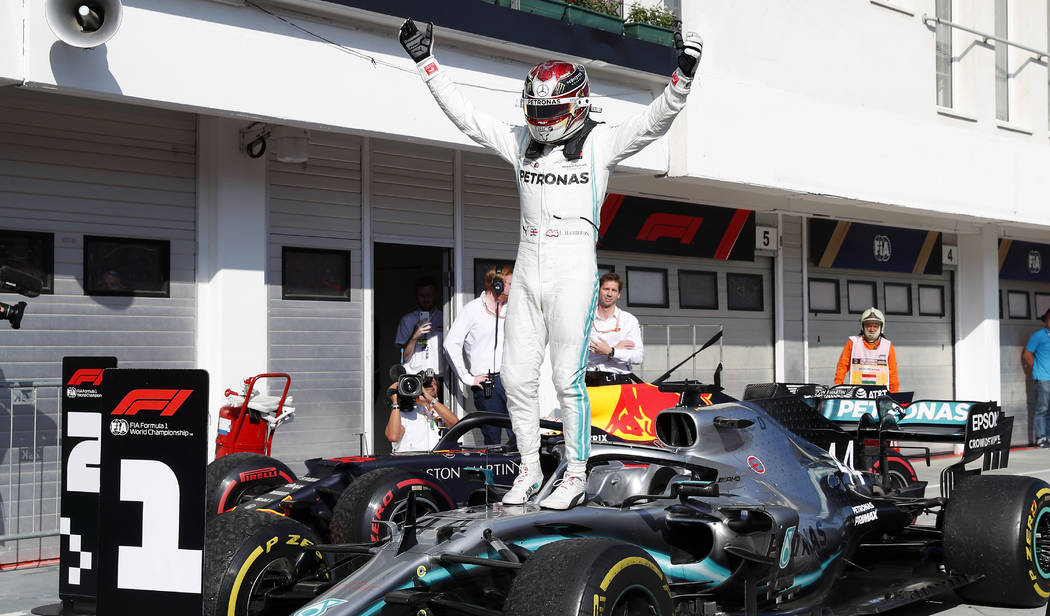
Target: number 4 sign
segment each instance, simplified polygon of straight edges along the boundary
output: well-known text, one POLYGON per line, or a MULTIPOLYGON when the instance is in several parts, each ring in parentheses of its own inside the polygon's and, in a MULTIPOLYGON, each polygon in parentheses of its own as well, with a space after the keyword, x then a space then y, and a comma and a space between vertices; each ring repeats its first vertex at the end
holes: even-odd
POLYGON ((201 578, 203 562, 205 469, 207 452, 207 416, 208 382, 206 372, 199 370, 106 370, 102 404, 101 507, 101 557, 97 613, 111 615, 136 614, 167 615, 200 614, 202 609, 201 578))

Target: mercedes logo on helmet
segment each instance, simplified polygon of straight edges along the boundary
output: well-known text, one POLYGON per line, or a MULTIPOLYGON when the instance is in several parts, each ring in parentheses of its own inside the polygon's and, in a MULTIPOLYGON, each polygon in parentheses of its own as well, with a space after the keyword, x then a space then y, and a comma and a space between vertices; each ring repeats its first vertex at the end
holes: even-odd
POLYGON ((547 85, 541 84, 537 90, 537 95, 545 97, 549 95, 549 89, 547 85))

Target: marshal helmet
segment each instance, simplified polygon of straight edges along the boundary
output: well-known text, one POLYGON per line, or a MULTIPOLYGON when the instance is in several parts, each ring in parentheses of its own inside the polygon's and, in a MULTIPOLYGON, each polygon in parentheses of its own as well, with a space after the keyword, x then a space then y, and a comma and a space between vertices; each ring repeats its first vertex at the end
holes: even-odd
POLYGON ((880 325, 885 326, 885 318, 882 312, 878 309, 874 307, 870 307, 863 312, 860 318, 860 321, 863 327, 864 322, 874 321, 878 322, 880 325))
POLYGON ((544 143, 555 143, 569 138, 583 127, 590 111, 589 86, 587 75, 583 65, 557 60, 549 60, 532 68, 526 77, 522 96, 522 104, 528 129, 535 140, 544 143))
POLYGON ((870 307, 863 312, 860 318, 862 328, 861 333, 867 342, 874 343, 882 335, 885 324, 885 318, 882 312, 878 309, 874 307, 870 307), (879 327, 878 333, 874 335, 870 335, 865 328, 865 324, 873 322, 878 323, 879 327))

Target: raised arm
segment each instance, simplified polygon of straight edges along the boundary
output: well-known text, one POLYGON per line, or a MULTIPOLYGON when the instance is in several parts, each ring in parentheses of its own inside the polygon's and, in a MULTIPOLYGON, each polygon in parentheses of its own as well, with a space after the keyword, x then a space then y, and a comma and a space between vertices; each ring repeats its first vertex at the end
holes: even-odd
POLYGON ((432 53, 433 39, 433 23, 427 23, 425 31, 421 31, 410 18, 402 26, 399 33, 399 40, 412 59, 439 106, 449 119, 465 134, 479 144, 493 150, 511 165, 515 165, 527 132, 524 128, 502 123, 491 116, 477 111, 471 102, 465 98, 447 75, 432 53))
POLYGON ((678 51, 678 65, 663 92, 642 112, 616 127, 613 132, 608 150, 613 155, 608 165, 614 165, 636 153, 668 131, 675 118, 684 107, 702 54, 703 42, 699 34, 690 31, 683 37, 679 28, 674 34, 675 45, 678 51))

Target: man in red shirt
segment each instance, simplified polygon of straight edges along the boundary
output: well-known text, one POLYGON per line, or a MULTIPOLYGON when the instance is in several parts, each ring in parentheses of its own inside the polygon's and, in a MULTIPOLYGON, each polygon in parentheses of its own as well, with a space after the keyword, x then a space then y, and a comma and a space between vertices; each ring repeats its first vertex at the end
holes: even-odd
POLYGON ((891 393, 899 392, 899 383, 895 350, 891 342, 882 335, 885 319, 883 313, 874 306, 863 312, 860 319, 862 327, 860 334, 849 337, 838 361, 835 377, 835 384, 858 384, 887 386, 891 393))

